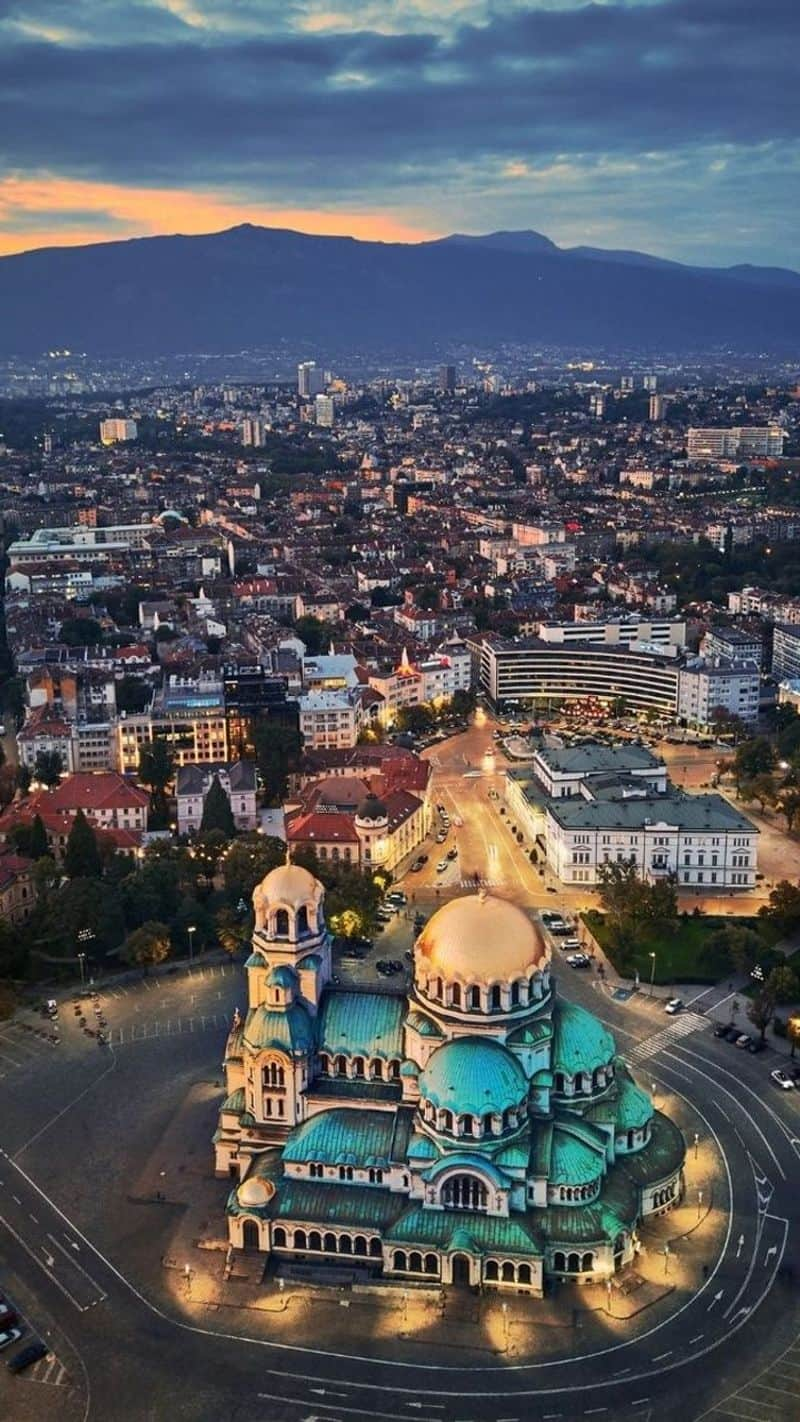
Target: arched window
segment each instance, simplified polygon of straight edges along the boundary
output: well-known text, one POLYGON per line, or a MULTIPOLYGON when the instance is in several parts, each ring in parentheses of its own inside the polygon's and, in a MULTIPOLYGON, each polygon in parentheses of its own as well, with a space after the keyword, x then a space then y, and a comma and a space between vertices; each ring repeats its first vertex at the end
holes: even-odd
POLYGON ((499 1267, 497 1261, 493 1260, 487 1260, 484 1269, 484 1278, 488 1281, 497 1281, 499 1277, 499 1267))
POLYGON ((405 1251, 395 1251, 393 1255, 393 1269, 401 1271, 407 1271, 407 1261, 405 1251))
POLYGON ((283 1227, 279 1226, 273 1229, 272 1238, 273 1247, 278 1248, 286 1248, 286 1231, 283 1227))
POLYGON ((502 1007, 501 994, 501 989, 499 985, 495 984, 490 988, 490 1010, 498 1010, 502 1007))
POLYGON ((308 909, 304 904, 298 909, 296 921, 298 936, 308 934, 309 929, 308 909))
POLYGON ((382 1258, 382 1248, 380 1239, 377 1237, 372 1237, 369 1242, 369 1255, 373 1257, 382 1258))
POLYGON ((511 1124, 511 1112, 507 1109, 502 1112, 502 1127, 503 1131, 508 1130, 511 1124))
POLYGON ((520 996, 519 983, 515 980, 511 986, 511 1006, 514 1007, 519 1005, 520 1001, 520 996))
POLYGON ((410 1254, 408 1262, 408 1268, 410 1272, 415 1272, 419 1273, 423 1272, 422 1257, 419 1252, 414 1251, 410 1254))
POLYGON ((441 1202, 445 1209, 460 1209, 484 1211, 488 1208, 488 1190, 482 1181, 476 1176, 465 1174, 450 1176, 444 1183, 441 1193, 441 1202))
POLYGON ((424 1265, 424 1269, 425 1273, 433 1275, 438 1274, 438 1257, 432 1253, 425 1254, 424 1265))
POLYGON ((565 1077, 563 1072, 556 1072, 554 1076, 554 1086, 553 1088, 556 1093, 563 1094, 565 1089, 565 1077))
POLYGON ((484 1115, 483 1120, 483 1131, 485 1135, 489 1135, 493 1134, 494 1128, 494 1120, 493 1113, 489 1112, 484 1115))
POLYGON ((628 1150, 632 1150, 634 1143, 634 1131, 631 1129, 627 1131, 626 1141, 626 1145, 628 1150))
POLYGON ((468 1005, 471 1010, 480 1010, 481 1005, 480 990, 479 986, 473 985, 468 989, 468 1005))
POLYGON ((342 1054, 336 1057, 334 1065, 335 1067, 335 1074, 338 1076, 343 1077, 347 1075, 347 1064, 346 1059, 342 1054))
POLYGON ((319 1067, 321 1073, 327 1075, 330 1071, 330 1059, 328 1055, 322 1052, 319 1057, 319 1067))
POLYGON ((370 1183, 379 1185, 383 1183, 383 1172, 382 1168, 371 1167, 369 1170, 369 1174, 368 1178, 370 1183))
POLYGON ((301 1229, 296 1229, 294 1232, 294 1245, 295 1249, 304 1250, 307 1246, 307 1239, 306 1232, 301 1229))
POLYGON ((259 1227, 256 1221, 247 1219, 243 1223, 242 1231, 243 1245, 244 1249, 257 1249, 260 1245, 259 1227))
POLYGON ((453 1113, 448 1109, 444 1109, 442 1112, 442 1129, 453 1132, 453 1113))
POLYGON ((363 1057, 357 1056, 353 1060, 353 1075, 355 1078, 362 1079, 365 1077, 365 1063, 363 1057))
POLYGON ((381 1059, 376 1058, 372 1060, 370 1067, 370 1074, 372 1079, 377 1080, 383 1080, 383 1063, 381 1059))
POLYGON ((461 1117, 462 1134, 467 1137, 472 1137, 474 1134, 474 1117, 470 1114, 466 1114, 461 1117))
POLYGON ((580 1257, 577 1252, 573 1252, 568 1255, 567 1262, 567 1272, 572 1273, 576 1273, 580 1272, 580 1257))
POLYGON ((275 916, 275 936, 279 938, 288 938, 289 934, 289 915, 288 910, 281 908, 276 911, 275 916))
POLYGON ((356 1255, 361 1255, 365 1256, 367 1253, 367 1242, 364 1236, 358 1235, 354 1237, 353 1244, 353 1253, 356 1255))
POLYGON ((398 1080, 400 1076, 400 1060, 391 1060, 388 1065, 388 1071, 389 1079, 393 1081, 398 1080))
POLYGON ((317 1231, 313 1231, 309 1233, 308 1240, 308 1249, 314 1251, 321 1251, 322 1247, 322 1241, 320 1233, 317 1231))
POLYGON ((594 1266, 594 1256, 592 1252, 588 1252, 583 1255, 581 1263, 581 1272, 590 1272, 594 1266))
POLYGON ((553 1257, 553 1268, 555 1272, 562 1273, 566 1272, 566 1258, 564 1253, 560 1251, 556 1251, 553 1257))
POLYGON ((274 1061, 270 1061, 265 1066, 263 1070, 263 1082, 265 1087, 276 1088, 283 1088, 285 1085, 285 1071, 283 1065, 274 1061))
POLYGON ((537 979, 535 975, 530 978, 528 986, 529 990, 529 1000, 532 1000, 536 995, 536 991, 537 979))
POLYGON ((452 1006, 460 1008, 462 1002, 461 987, 457 982, 452 985, 451 992, 452 1006))
POLYGON ((434 980, 434 995, 436 999, 441 1001, 443 998, 443 979, 440 977, 434 980))
POLYGON ((513 1282, 515 1277, 514 1266, 509 1262, 503 1262, 501 1273, 501 1278, 503 1282, 513 1282))
POLYGON ((335 1253, 337 1250, 337 1243, 336 1236, 332 1233, 329 1232, 324 1235, 323 1247, 325 1252, 331 1252, 335 1253))
POLYGON ((348 1165, 339 1165, 339 1178, 343 1181, 353 1181, 353 1167, 348 1165))
POLYGON ((518 1281, 520 1284, 531 1285, 532 1282, 531 1269, 530 1265, 526 1264, 521 1264, 518 1268, 518 1281))
POLYGON ((350 1236, 346 1234, 339 1235, 339 1252, 343 1254, 350 1254, 353 1252, 352 1245, 352 1241, 350 1236))

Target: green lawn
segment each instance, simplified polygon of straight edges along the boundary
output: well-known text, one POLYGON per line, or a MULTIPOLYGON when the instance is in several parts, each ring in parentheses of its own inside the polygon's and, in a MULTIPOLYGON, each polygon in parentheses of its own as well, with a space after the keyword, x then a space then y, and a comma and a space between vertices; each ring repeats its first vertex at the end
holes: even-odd
POLYGON ((733 922, 760 932, 767 948, 770 941, 769 926, 754 917, 680 916, 676 930, 668 935, 663 932, 643 932, 636 950, 624 967, 620 964, 603 915, 596 911, 590 911, 583 916, 587 927, 597 940, 615 968, 622 976, 632 978, 637 968, 643 984, 649 982, 652 968, 651 952, 655 952, 655 982, 659 984, 690 982, 716 982, 721 975, 717 972, 709 972, 698 965, 701 949, 705 939, 720 927, 733 922))

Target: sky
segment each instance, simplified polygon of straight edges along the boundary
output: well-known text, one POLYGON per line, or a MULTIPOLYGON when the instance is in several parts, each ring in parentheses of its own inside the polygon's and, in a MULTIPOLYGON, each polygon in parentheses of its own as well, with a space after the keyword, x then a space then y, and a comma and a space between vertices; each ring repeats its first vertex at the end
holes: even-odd
POLYGON ((797 76, 799 0, 368 0, 0 0, 0 253, 158 233, 215 231, 243 221, 387 241, 412 241, 449 233, 532 227, 561 244, 635 248, 678 260, 718 265, 746 261, 800 268, 800 87, 797 76))

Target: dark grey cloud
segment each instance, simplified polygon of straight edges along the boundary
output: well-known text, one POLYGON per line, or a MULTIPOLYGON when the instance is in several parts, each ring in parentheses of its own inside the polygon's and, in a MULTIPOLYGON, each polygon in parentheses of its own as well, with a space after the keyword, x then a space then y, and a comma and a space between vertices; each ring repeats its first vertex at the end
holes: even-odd
MULTIPOLYGON (((800 124, 796 76, 797 0, 685 0, 502 9, 481 22, 386 34, 358 28, 306 33, 280 26, 257 28, 258 6, 196 4, 196 14, 216 16, 212 27, 186 22, 175 9, 194 15, 190 0, 172 0, 171 10, 152 4, 110 6, 101 37, 80 38, 93 6, 0 1, 5 43, 0 44, 0 167, 8 170, 46 170, 111 182, 203 186, 289 207, 339 201, 380 208, 402 194, 423 221, 435 188, 461 192, 474 211, 481 190, 506 212, 542 193, 539 171, 565 163, 596 174, 586 198, 604 190, 630 201, 642 173, 613 173, 613 159, 663 154, 661 187, 649 158, 646 179, 650 201, 666 215, 681 187, 673 169, 695 156, 709 222, 717 174, 749 171, 758 187, 758 151, 764 149, 763 172, 785 185, 784 206, 771 218, 786 223, 799 194, 795 150, 800 124), (18 27, 22 23, 75 30, 74 37, 56 44, 18 27), (512 188, 495 193, 498 176, 512 188)), ((330 9, 358 19, 356 7, 331 0, 330 9)), ((471 225, 492 226, 493 210, 483 220, 471 225)))

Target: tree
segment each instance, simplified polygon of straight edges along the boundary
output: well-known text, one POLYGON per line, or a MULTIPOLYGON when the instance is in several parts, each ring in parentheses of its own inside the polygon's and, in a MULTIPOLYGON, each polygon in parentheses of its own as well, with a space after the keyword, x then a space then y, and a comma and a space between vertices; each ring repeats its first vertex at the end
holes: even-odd
POLYGON ((779 964, 772 969, 766 981, 766 988, 772 995, 776 1003, 786 1005, 797 1001, 800 990, 800 983, 794 970, 787 964, 779 964))
POLYGON ((91 618, 74 617, 62 623, 58 639, 64 644, 71 647, 98 645, 103 642, 103 631, 99 622, 91 618))
POLYGON ((41 816, 37 812, 32 822, 30 828, 29 856, 36 861, 52 854, 46 832, 41 816))
POLYGON ((774 805, 777 798, 777 787, 774 777, 770 774, 765 772, 757 775, 747 782, 747 796, 744 795, 744 785, 740 792, 743 798, 757 801, 763 814, 768 805, 774 805))
POLYGON ((474 689, 457 689, 451 696, 449 710, 454 716, 460 719, 464 719, 474 712, 477 704, 477 697, 474 689))
POLYGON ((787 829, 791 834, 795 822, 800 812, 800 790, 792 788, 781 790, 778 802, 778 807, 786 820, 787 829))
POLYGON ((216 914, 214 919, 217 937, 224 950, 233 956, 249 941, 252 933, 252 917, 231 906, 223 906, 216 914))
POLYGON ((760 915, 769 918, 775 925, 781 935, 791 935, 800 925, 800 888, 786 880, 782 880, 770 893, 768 905, 759 910, 760 915))
POLYGON ((227 897, 234 906, 242 901, 249 906, 254 888, 273 869, 285 861, 286 846, 279 838, 252 833, 241 836, 231 844, 223 859, 222 869, 227 897))
POLYGON ((396 724, 399 730, 414 735, 422 735, 431 730, 435 723, 435 716, 430 706, 424 703, 400 708, 397 713, 396 724))
POLYGON ((774 993, 767 982, 752 998, 747 1007, 747 1015, 752 1024, 758 1029, 762 1040, 765 1038, 767 1029, 774 1015, 776 999, 774 993))
POLYGON ((765 737, 757 737, 741 743, 737 748, 734 758, 734 776, 737 788, 742 781, 751 780, 762 774, 772 772, 776 762, 776 753, 770 742, 765 737))
POLYGON ((308 655, 312 656, 317 655, 326 650, 331 638, 331 628, 323 621, 312 615, 303 615, 297 619, 294 625, 294 634, 304 643, 308 655))
POLYGON ((219 830, 228 838, 232 838, 237 832, 229 798, 224 789, 217 774, 215 773, 204 801, 200 829, 202 835, 214 830, 219 830))
POLYGON ((154 821, 166 826, 168 818, 167 809, 166 790, 174 776, 174 760, 169 747, 163 739, 156 737, 150 743, 143 746, 140 753, 138 774, 141 782, 149 788, 151 799, 151 813, 154 821))
POLYGON ((53 788, 59 784, 64 767, 60 752, 54 751, 41 751, 37 753, 32 777, 49 788, 53 788))
POLYGON ((253 722, 253 741, 258 769, 267 799, 271 804, 278 804, 285 798, 289 774, 296 763, 300 750, 300 734, 294 728, 282 725, 266 717, 253 722))
POLYGON ((29 791, 33 776, 30 768, 26 765, 21 763, 17 768, 16 777, 17 785, 23 795, 29 791))
POLYGON ((64 869, 68 878, 100 878, 102 870, 101 857, 95 831, 80 808, 77 812, 68 836, 64 859, 64 869))
POLYGON ((163 961, 170 955, 170 933, 168 928, 163 922, 149 920, 136 929, 126 938, 121 955, 127 962, 143 968, 146 974, 148 968, 163 961))

